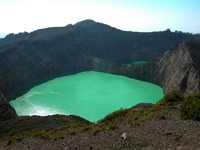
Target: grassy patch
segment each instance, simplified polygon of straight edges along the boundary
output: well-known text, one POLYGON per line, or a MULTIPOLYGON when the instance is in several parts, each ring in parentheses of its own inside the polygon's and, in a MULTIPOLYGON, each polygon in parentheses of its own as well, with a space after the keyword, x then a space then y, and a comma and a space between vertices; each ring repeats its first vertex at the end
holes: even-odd
POLYGON ((45 139, 51 140, 55 140, 66 137, 66 136, 70 135, 74 135, 74 134, 89 130, 90 128, 90 126, 86 124, 76 123, 71 123, 59 127, 53 128, 49 130, 32 130, 26 131, 12 135, 3 137, 1 140, 5 142, 10 142, 19 141, 23 139, 25 137, 41 137, 45 139), (60 132, 57 134, 55 133, 60 132))
POLYGON ((167 114, 170 109, 176 109, 179 104, 185 99, 182 93, 180 92, 173 92, 164 96, 164 98, 160 100, 157 104, 153 105, 149 108, 144 109, 144 108, 134 112, 129 116, 129 120, 132 120, 132 126, 137 126, 142 124, 143 122, 153 120, 163 120, 167 119, 167 114))
POLYGON ((173 91, 175 92, 172 92, 168 94, 165 95, 163 99, 159 102, 159 105, 164 106, 167 108, 175 108, 174 106, 178 104, 179 104, 184 101, 185 97, 184 99, 183 93, 182 93, 178 91, 173 91))
POLYGON ((108 115, 104 118, 99 121, 98 122, 96 126, 94 126, 90 132, 91 134, 95 135, 99 132, 102 132, 106 130, 112 130, 116 129, 119 123, 124 120, 126 113, 127 115, 128 110, 126 109, 122 109, 118 110, 108 115))
POLYGON ((146 121, 151 120, 155 118, 156 118, 156 114, 152 113, 153 112, 157 109, 159 105, 157 104, 155 105, 152 106, 152 107, 145 109, 141 109, 137 111, 133 112, 133 114, 129 117, 129 121, 130 120, 134 121, 132 122, 132 126, 137 126, 146 121))
POLYGON ((2 140, 2 141, 6 142, 10 142, 19 141, 23 139, 23 138, 28 136, 29 137, 33 137, 40 136, 46 139, 50 139, 50 136, 48 132, 44 130, 34 130, 30 131, 25 131, 21 133, 19 133, 9 136, 4 137, 2 140))
POLYGON ((124 117, 128 111, 127 109, 122 109, 118 110, 108 115, 104 118, 99 121, 98 120, 98 124, 105 123, 103 124, 107 124, 111 122, 118 122, 122 121, 124 117))

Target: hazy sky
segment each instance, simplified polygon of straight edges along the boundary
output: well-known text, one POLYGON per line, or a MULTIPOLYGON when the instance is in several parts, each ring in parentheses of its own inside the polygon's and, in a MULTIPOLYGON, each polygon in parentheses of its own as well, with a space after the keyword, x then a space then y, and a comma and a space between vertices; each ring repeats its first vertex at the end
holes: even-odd
POLYGON ((14 33, 23 32, 25 31, 30 32, 37 29, 42 28, 57 26, 64 26, 71 23, 73 24, 82 20, 88 19, 92 19, 95 21, 104 23, 123 30, 136 31, 146 32, 151 31, 160 31, 169 28, 173 31, 177 30, 185 32, 200 33, 200 0, 0 0, 0 34, 14 33))

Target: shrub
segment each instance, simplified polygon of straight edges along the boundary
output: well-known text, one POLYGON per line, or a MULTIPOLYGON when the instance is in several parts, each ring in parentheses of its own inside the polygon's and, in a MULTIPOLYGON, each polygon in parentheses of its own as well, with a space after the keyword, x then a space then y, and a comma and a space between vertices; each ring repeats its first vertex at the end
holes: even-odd
POLYGON ((183 119, 189 119, 196 120, 200 121, 200 92, 196 93, 194 96, 190 96, 186 98, 184 102, 183 101, 180 107, 180 114, 183 119))
POLYGON ((167 93, 161 101, 161 103, 166 104, 164 105, 172 106, 179 103, 184 101, 185 98, 184 97, 182 93, 178 91, 173 91, 175 92, 172 92, 168 94, 167 93))

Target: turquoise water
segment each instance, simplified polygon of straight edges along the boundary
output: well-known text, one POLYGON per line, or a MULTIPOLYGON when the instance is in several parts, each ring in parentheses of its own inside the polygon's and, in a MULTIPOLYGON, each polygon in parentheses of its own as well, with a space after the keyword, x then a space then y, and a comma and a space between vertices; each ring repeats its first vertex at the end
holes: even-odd
POLYGON ((150 62, 148 61, 136 61, 131 64, 146 64, 150 62))
POLYGON ((10 102, 10 103, 15 109, 18 115, 38 115, 43 116, 55 114, 71 114, 80 116, 88 120, 95 122, 101 119, 116 110, 123 108, 129 108, 139 103, 149 102, 150 103, 155 103, 163 97, 163 92, 160 86, 149 83, 129 78, 122 76, 105 73, 90 71, 86 72, 83 72, 73 75, 57 78, 37 86, 36 86, 22 96, 10 102))
POLYGON ((148 61, 135 61, 133 62, 132 62, 128 64, 121 64, 123 65, 136 64, 148 64, 150 62, 148 61))

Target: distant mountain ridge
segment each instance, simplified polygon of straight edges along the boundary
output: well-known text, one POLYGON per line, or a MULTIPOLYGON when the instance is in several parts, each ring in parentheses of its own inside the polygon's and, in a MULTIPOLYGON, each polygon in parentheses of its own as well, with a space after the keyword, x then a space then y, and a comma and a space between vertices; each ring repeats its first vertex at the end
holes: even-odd
POLYGON ((19 44, 25 42, 29 43, 40 40, 40 42, 55 42, 58 40, 65 40, 66 42, 70 42, 70 45, 82 45, 82 49, 98 57, 106 59, 111 59, 118 62, 123 63, 127 63, 136 60, 142 60, 140 59, 151 60, 162 55, 166 50, 172 48, 183 41, 191 41, 195 42, 200 41, 200 37, 195 35, 180 33, 182 32, 172 32, 169 30, 158 32, 145 33, 135 32, 130 32, 122 31, 104 24, 98 23, 92 20, 87 20, 76 23, 75 25, 70 24, 64 27, 55 27, 37 30, 30 33, 25 32, 14 35, 15 34, 10 34, 6 36, 3 40, 0 40, 0 48, 4 48, 8 46, 13 45, 19 44))

